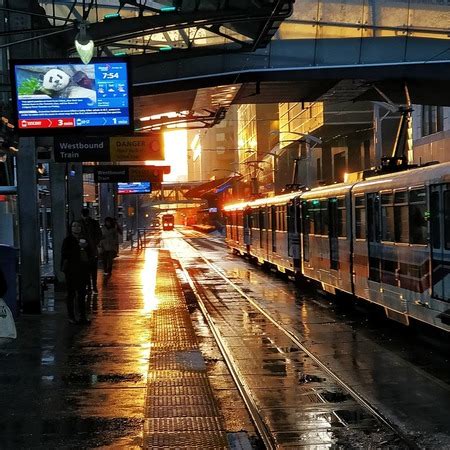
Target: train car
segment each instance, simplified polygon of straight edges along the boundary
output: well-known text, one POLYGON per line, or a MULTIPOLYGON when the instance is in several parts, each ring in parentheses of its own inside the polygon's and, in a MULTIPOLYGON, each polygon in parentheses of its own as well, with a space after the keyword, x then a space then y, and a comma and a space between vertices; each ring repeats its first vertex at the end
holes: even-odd
POLYGON ((174 215, 172 214, 166 214, 162 215, 162 225, 163 231, 170 231, 174 229, 174 215))
POLYGON ((234 205, 225 206, 225 211, 227 218, 227 228, 226 239, 229 246, 241 254, 247 254, 255 258, 261 263, 269 263, 282 272, 300 273, 300 247, 299 243, 300 231, 300 194, 296 192, 234 205))
MULTIPOLYGON (((248 235, 244 240, 244 212, 247 210, 249 201, 241 203, 230 205, 224 208, 224 210, 226 221, 226 244, 238 254, 245 255, 249 253, 249 248, 248 235)), ((248 216, 246 214, 246 220, 248 220, 248 216)))
POLYGON ((334 294, 337 289, 353 294, 352 280, 351 253, 352 249, 351 226, 351 218, 350 213, 352 184, 339 184, 317 188, 307 191, 301 195, 302 211, 302 274, 321 283, 323 290, 334 294))
POLYGON ((450 332, 450 163, 443 163, 368 178, 364 180, 321 187, 300 193, 294 193, 228 206, 225 213, 231 217, 227 226, 227 243, 243 254, 249 254, 262 263, 270 263, 282 272, 291 271, 320 282, 325 291, 333 293, 343 291, 382 306, 388 317, 408 325, 411 317, 450 332))
POLYGON ((449 331, 450 327, 450 163, 444 163, 371 178, 355 184, 352 189, 353 235, 353 259, 354 295, 384 306, 387 316, 407 324, 411 317, 449 331))

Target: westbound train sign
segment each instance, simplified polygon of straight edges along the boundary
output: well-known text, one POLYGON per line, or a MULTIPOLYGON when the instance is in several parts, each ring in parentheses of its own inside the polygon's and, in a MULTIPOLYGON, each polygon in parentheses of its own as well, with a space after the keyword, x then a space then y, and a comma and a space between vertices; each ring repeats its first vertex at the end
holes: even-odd
POLYGON ((101 137, 77 136, 54 136, 54 158, 56 162, 104 162, 160 160, 164 160, 163 134, 159 133, 143 136, 125 136, 101 137))
POLYGON ((94 181, 97 183, 111 183, 122 182, 126 183, 131 182, 142 182, 144 181, 151 182, 153 186, 160 184, 163 180, 163 174, 170 173, 170 166, 156 166, 110 165, 94 166, 94 181))

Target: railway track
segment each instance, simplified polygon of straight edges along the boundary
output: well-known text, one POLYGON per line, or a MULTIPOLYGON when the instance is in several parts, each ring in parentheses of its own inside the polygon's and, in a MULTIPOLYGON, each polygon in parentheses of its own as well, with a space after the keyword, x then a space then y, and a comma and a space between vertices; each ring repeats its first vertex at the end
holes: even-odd
MULTIPOLYGON (((286 437, 286 428, 277 428, 276 420, 271 417, 264 399, 263 389, 253 387, 254 377, 248 375, 242 368, 235 348, 229 343, 230 321, 220 310, 225 307, 232 316, 236 314, 235 308, 242 310, 244 301, 252 311, 252 318, 258 323, 266 323, 271 325, 271 330, 276 330, 277 337, 271 338, 266 328, 264 337, 274 342, 280 338, 284 343, 281 347, 290 347, 290 353, 295 353, 297 359, 302 358, 315 368, 312 376, 299 371, 298 382, 311 388, 314 395, 314 402, 323 402, 317 408, 322 411, 326 411, 330 426, 336 431, 330 443, 346 446, 413 448, 420 447, 393 424, 357 391, 332 370, 313 352, 302 343, 301 337, 281 323, 272 315, 259 305, 257 301, 227 276, 223 270, 206 257, 194 246, 184 240, 184 244, 189 246, 191 253, 195 255, 193 260, 189 261, 182 257, 179 258, 183 273, 186 280, 196 297, 200 308, 216 340, 217 344, 241 394, 264 444, 266 448, 281 448, 295 445, 295 436, 308 435, 309 442, 296 442, 304 445, 315 439, 314 445, 319 445, 328 439, 321 432, 324 423, 318 423, 316 431, 321 438, 312 438, 313 429, 308 429, 310 424, 300 423, 299 428, 308 428, 307 432, 294 433, 295 423, 289 423, 288 429, 292 435, 291 443, 286 437), (327 391, 322 392, 320 387, 315 386, 323 380, 327 380, 327 391), (218 291, 225 293, 228 300, 225 306, 223 300, 217 295, 218 291), (205 277, 213 278, 214 290, 205 281, 205 277), (334 395, 330 396, 330 390, 334 395)), ((311 410, 311 404, 307 402, 302 409, 300 397, 297 415, 311 410)), ((282 414, 283 405, 280 398, 278 413, 282 414)))

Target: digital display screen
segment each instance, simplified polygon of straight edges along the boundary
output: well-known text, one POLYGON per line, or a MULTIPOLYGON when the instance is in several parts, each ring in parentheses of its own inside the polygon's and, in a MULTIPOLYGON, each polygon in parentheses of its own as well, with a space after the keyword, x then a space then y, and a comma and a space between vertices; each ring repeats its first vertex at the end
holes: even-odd
POLYGON ((121 60, 105 60, 93 62, 89 64, 60 63, 27 64, 18 62, 13 65, 13 74, 15 82, 15 87, 18 129, 22 131, 27 130, 57 130, 74 131, 78 128, 122 128, 131 126, 131 110, 127 61, 121 60))
POLYGON ((151 193, 151 183, 149 182, 140 182, 120 183, 121 182, 117 183, 118 190, 118 194, 136 194, 151 193))

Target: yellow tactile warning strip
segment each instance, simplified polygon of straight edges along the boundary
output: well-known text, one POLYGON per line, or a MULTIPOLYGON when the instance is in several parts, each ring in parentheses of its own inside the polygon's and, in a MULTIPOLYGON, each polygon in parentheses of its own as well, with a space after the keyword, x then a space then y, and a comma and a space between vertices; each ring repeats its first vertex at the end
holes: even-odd
POLYGON ((152 322, 152 342, 149 365, 148 382, 145 409, 144 448, 173 449, 228 449, 226 432, 207 376, 206 367, 200 351, 180 283, 177 278, 174 264, 168 251, 160 250, 159 254, 155 294, 158 299, 158 306, 153 315, 152 322))

